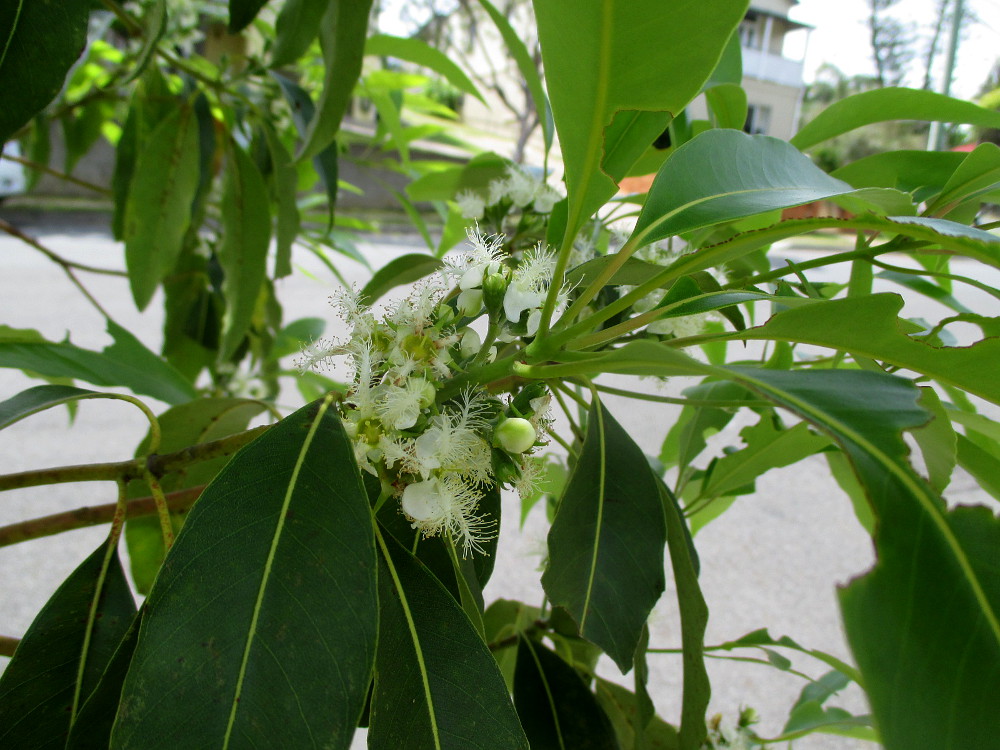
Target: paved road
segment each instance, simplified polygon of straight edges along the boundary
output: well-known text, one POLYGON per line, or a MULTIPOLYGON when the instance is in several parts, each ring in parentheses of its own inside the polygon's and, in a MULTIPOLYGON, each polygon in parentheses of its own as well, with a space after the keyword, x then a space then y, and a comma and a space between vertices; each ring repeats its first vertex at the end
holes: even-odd
MULTIPOLYGON (((741 498, 728 513, 699 533, 696 539, 702 563, 701 583, 711 612, 707 643, 718 643, 766 626, 774 636, 789 635, 804 645, 848 658, 837 611, 836 588, 867 569, 873 558, 871 543, 819 458, 762 477, 756 494, 741 498)), ((146 430, 142 417, 126 404, 84 402, 72 427, 64 410, 50 410, 0 432, 0 473, 50 466, 127 459, 146 430)), ((74 344, 96 348, 108 344, 102 319, 65 278, 59 268, 19 242, 0 236, 0 324, 35 329, 56 340, 72 331, 74 344)), ((54 588, 102 540, 105 530, 93 527, 0 550, 0 634, 20 636, 54 588)), ((762 734, 777 734, 803 683, 797 678, 760 665, 712 660, 709 665, 713 684, 712 709, 733 719, 741 706, 754 706, 763 717, 762 734)), ((541 602, 539 575, 546 530, 541 508, 535 508, 523 531, 517 528, 517 500, 507 497, 496 574, 487 591, 487 600, 503 597, 541 602)), ((0 496, 0 525, 79 506, 113 501, 112 487, 98 484, 28 489, 0 496)), ((89 276, 85 281, 115 319, 135 332, 153 350, 160 342, 159 300, 155 298, 146 313, 136 313, 123 279, 89 276)), ((308 271, 278 283, 286 319, 330 314, 325 300, 337 283, 304 253, 298 257, 308 271)), ((76 261, 121 268, 122 250, 98 229, 36 227, 44 244, 76 261)), ((676 415, 677 408, 610 398, 607 405, 649 454, 658 454, 660 440, 676 415)), ((653 697, 661 714, 675 721, 679 715, 681 672, 677 656, 651 656, 653 697)), ((680 640, 672 590, 665 593, 651 620, 653 646, 677 646, 680 640)), ((795 744, 801 750, 872 747, 869 743, 828 737, 810 737, 795 744)), ((364 250, 376 267, 410 248, 398 241, 369 243, 364 250)), ((0 370, 0 400, 36 383, 16 371, 0 370)), ((952 486, 953 499, 979 501, 982 493, 968 477, 957 476, 952 486)), ((860 694, 849 691, 838 704, 855 712, 865 711, 860 694)), ((718 445, 736 445, 743 421, 715 438, 718 445)), ((353 262, 336 261, 349 278, 365 279, 365 270, 353 262)), ((816 677, 824 671, 821 665, 797 658, 795 664, 816 677)), ((628 681, 608 661, 600 666, 606 677, 628 681)), ((684 384, 670 383, 663 392, 677 394, 684 384)))

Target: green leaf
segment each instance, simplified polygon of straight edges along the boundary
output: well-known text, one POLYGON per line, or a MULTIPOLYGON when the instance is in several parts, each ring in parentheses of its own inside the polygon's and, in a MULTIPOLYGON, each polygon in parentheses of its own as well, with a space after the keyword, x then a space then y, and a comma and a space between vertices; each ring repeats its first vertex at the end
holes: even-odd
POLYGON ((583 637, 602 648, 625 674, 632 665, 635 648, 649 613, 664 589, 663 555, 667 532, 657 482, 642 451, 596 398, 591 408, 583 450, 561 500, 548 537, 549 560, 541 581, 552 604, 564 607, 573 616, 583 637))
MULTIPOLYGON (((170 453, 203 443, 220 439, 247 429, 250 421, 266 409, 262 402, 239 398, 221 397, 217 398, 202 398, 173 407, 158 416, 161 437, 159 453, 170 453)), ((165 557, 162 532, 159 520, 155 515, 128 519, 125 526, 125 535, 132 579, 139 594, 148 594, 165 557)), ((161 479, 161 488, 167 493, 209 483, 228 461, 228 457, 221 457, 189 466, 183 471, 170 474, 161 479)), ((129 485, 129 498, 148 496, 151 491, 145 482, 135 482, 129 485)), ((148 433, 135 450, 136 458, 149 454, 149 438, 148 433)), ((184 516, 172 513, 174 532, 180 531, 184 516)))
POLYGON ((877 519, 875 542, 878 559, 875 568, 839 591, 849 643, 860 668, 882 740, 889 750, 918 747, 949 749, 988 746, 1000 730, 1000 715, 991 709, 996 697, 982 686, 1000 672, 1000 582, 995 563, 1000 537, 1000 520, 983 507, 947 510, 945 504, 909 466, 901 431, 925 423, 928 415, 917 406, 917 389, 906 380, 877 373, 854 371, 783 371, 730 366, 729 370, 747 385, 830 433, 847 453, 870 500, 877 519))
POLYGON ((354 461, 351 444, 327 399, 300 409, 239 452, 216 478, 192 510, 152 589, 112 737, 113 748, 176 748, 178 730, 190 746, 320 747, 347 748, 366 699, 374 656, 377 621, 376 562, 368 499, 354 461))
POLYGON ((667 7, 657 0, 634 0, 630 2, 603 2, 592 12, 580 13, 578 5, 570 0, 535 3, 538 31, 555 124, 563 154, 569 203, 566 241, 571 239, 585 220, 617 190, 615 182, 626 173, 608 174, 604 165, 605 130, 619 110, 652 111, 677 115, 695 97, 718 64, 732 32, 743 17, 748 3, 723 0, 680 0, 667 7), (567 19, 573 19, 572 33, 567 33, 567 19))
POLYGON ((508 750, 528 747, 496 662, 464 613, 432 574, 418 561, 391 538, 378 535, 381 550, 379 575, 380 621, 369 739, 371 750, 395 750, 404 746, 415 750, 476 747, 485 750, 508 750))
POLYGON ((729 651, 738 648, 762 648, 766 646, 788 648, 810 656, 828 665, 856 682, 860 682, 861 676, 857 669, 829 654, 818 650, 805 648, 787 636, 782 636, 776 639, 771 636, 767 629, 762 628, 751 632, 737 639, 714 646, 707 650, 715 651, 722 650, 729 651))
POLYGON ((634 748, 645 748, 645 750, 677 750, 678 746, 677 730, 656 715, 643 728, 639 705, 640 701, 635 694, 615 683, 597 677, 594 684, 596 699, 613 725, 618 738, 619 746, 627 750, 634 748))
POLYGON ((18 368, 49 377, 63 377, 81 380, 100 386, 123 386, 138 394, 147 395, 172 404, 182 403, 195 397, 195 390, 183 376, 145 347, 130 333, 108 319, 106 328, 115 342, 100 352, 85 350, 68 343, 55 343, 46 341, 32 331, 19 331, 0 326, 0 367, 18 368))
POLYGON ((927 214, 936 214, 952 211, 961 204, 984 197, 987 193, 1000 189, 1000 147, 991 143, 983 143, 967 156, 954 172, 935 201, 928 205, 927 214))
POLYGON ((807 424, 801 422, 788 429, 780 429, 771 418, 762 417, 758 423, 743 429, 740 434, 747 447, 732 453, 728 453, 717 461, 701 492, 702 497, 715 498, 729 494, 772 469, 791 465, 828 447, 830 443, 828 439, 812 432, 807 424))
POLYGON ((528 88, 534 108, 542 128, 546 155, 552 146, 555 128, 552 117, 550 104, 545 92, 537 63, 518 33, 511 25, 506 16, 499 12, 490 0, 480 0, 480 4, 493 21, 528 88))
POLYGON ((156 51, 157 46, 167 27, 167 13, 166 0, 153 0, 146 8, 143 18, 142 46, 127 76, 123 79, 122 84, 129 83, 142 75, 156 51))
POLYGON ((845 181, 857 188, 868 187, 880 187, 893 188, 913 194, 915 200, 925 200, 939 193, 964 158, 963 154, 952 152, 914 151, 901 150, 875 154, 852 162, 832 172, 832 176, 845 181))
POLYGON ((64 581, 36 617, 0 678, 0 745, 12 748, 63 748, 69 731, 82 704, 94 689, 135 614, 135 604, 121 569, 116 547, 105 542, 64 581))
POLYGON ((718 128, 727 128, 741 130, 747 121, 748 111, 747 96, 742 87, 737 83, 730 83, 717 85, 706 90, 705 96, 712 115, 714 126, 718 128))
POLYGON ((420 253, 402 255, 394 259, 377 271, 360 292, 359 299, 364 300, 367 305, 376 301, 393 288, 419 280, 436 271, 442 267, 442 261, 432 256, 420 253))
POLYGON ((935 491, 941 493, 948 485, 957 461, 957 436, 950 420, 935 390, 929 387, 921 387, 920 405, 933 416, 925 426, 913 430, 912 434, 920 449, 927 469, 928 481, 935 491))
POLYGON ((141 148, 131 180, 125 212, 123 231, 126 263, 133 296, 138 307, 143 310, 148 304, 158 284, 174 266, 181 252, 183 241, 191 220, 191 211, 199 180, 199 134, 192 106, 181 105, 158 124, 141 148))
POLYGON ((666 518, 667 540, 680 615, 683 659, 683 688, 681 722, 679 733, 679 750, 699 750, 707 734, 705 719, 711 692, 710 682, 704 662, 704 636, 708 620, 708 610, 698 582, 699 561, 681 509, 676 499, 663 483, 659 483, 666 518))
POLYGON ((804 155, 784 141, 766 136, 751 136, 735 130, 716 129, 705 132, 678 148, 656 175, 629 242, 642 245, 685 232, 779 209, 786 208, 851 192, 853 188, 845 182, 832 178, 817 167, 804 155), (727 169, 712 168, 719 164, 729 165, 727 169))
POLYGON ((0 110, 0 145, 5 142, 55 98, 62 88, 67 73, 86 47, 88 22, 91 5, 90 0, 65 0, 61 2, 40 2, 36 0, 13 0, 0 7, 0 89, 3 93, 3 106, 0 110))
POLYGON ((235 34, 243 29, 251 23, 268 0, 229 0, 229 19, 228 30, 230 34, 235 34))
POLYGON ((865 125, 894 120, 914 120, 948 122, 958 124, 968 124, 989 127, 1000 127, 1000 113, 985 109, 967 101, 952 98, 930 91, 902 88, 887 87, 853 95, 833 103, 808 123, 789 142, 798 149, 806 149, 821 142, 865 125))
POLYGON ((31 415, 52 407, 84 399, 105 397, 105 394, 69 386, 59 385, 43 385, 28 389, 0 403, 0 430, 5 428, 31 415))
POLYGON ((274 269, 274 279, 282 278, 292 273, 291 258, 293 244, 300 231, 300 215, 296 199, 298 183, 298 175, 290 155, 278 137, 272 124, 268 122, 263 125, 273 170, 272 175, 271 193, 277 207, 276 228, 276 253, 274 269))
POLYGON ((383 34, 375 34, 367 39, 364 54, 385 57, 392 57, 419 65, 434 71, 442 76, 454 87, 486 103, 475 85, 458 65, 447 55, 417 37, 405 38, 383 34))
POLYGON ((573 667, 541 644, 523 637, 519 644, 514 682, 514 699, 519 718, 533 750, 616 750, 620 748, 613 725, 598 701, 573 667))
POLYGON ((315 115, 310 119, 304 143, 297 157, 300 161, 320 154, 334 141, 354 87, 360 74, 372 0, 331 0, 320 22, 319 35, 324 61, 324 84, 315 115))
POLYGON ((986 339, 968 347, 933 347, 915 340, 905 334, 898 315, 903 305, 902 297, 891 294, 877 294, 872 296, 833 300, 822 304, 802 306, 779 313, 762 326, 731 334, 731 338, 753 340, 765 339, 798 342, 834 348, 916 371, 996 403, 1000 403, 1000 381, 996 377, 996 363, 1000 354, 1000 339, 986 339))
POLYGON ((329 4, 329 0, 286 0, 277 17, 275 28, 275 42, 271 52, 271 67, 279 67, 291 64, 304 54, 317 33, 320 22, 329 4))
POLYGON ((227 306, 219 355, 221 360, 229 359, 241 344, 252 319, 266 274, 266 262, 271 230, 270 207, 265 182, 253 160, 240 148, 233 143, 223 189, 221 213, 223 233, 218 256, 224 275, 223 285, 227 306))

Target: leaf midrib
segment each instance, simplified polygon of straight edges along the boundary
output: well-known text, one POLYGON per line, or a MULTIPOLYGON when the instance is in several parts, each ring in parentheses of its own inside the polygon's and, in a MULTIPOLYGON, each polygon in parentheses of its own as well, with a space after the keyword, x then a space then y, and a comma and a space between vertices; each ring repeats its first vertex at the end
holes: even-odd
POLYGON ((0 52, 0 70, 2 67, 19 25, 19 19, 24 6, 24 0, 18 0, 17 8, 14 17, 10 32, 4 43, 3 49, 0 52))
POLYGON ((256 629, 277 548, 280 541, 288 509, 297 484, 298 477, 312 442, 327 410, 332 402, 332 396, 327 396, 321 404, 304 440, 292 472, 283 502, 278 515, 278 520, 265 564, 253 610, 246 643, 242 657, 227 724, 223 738, 222 750, 227 750, 231 738, 245 678, 251 650, 256 634, 256 629))

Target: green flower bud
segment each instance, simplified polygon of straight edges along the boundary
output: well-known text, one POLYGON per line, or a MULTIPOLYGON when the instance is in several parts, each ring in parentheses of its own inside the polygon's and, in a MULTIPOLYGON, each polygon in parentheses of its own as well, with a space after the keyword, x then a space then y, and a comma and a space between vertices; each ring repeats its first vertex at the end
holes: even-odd
POLYGON ((544 383, 536 382, 528 384, 516 395, 511 403, 511 407, 510 411, 516 416, 525 417, 532 417, 532 412, 531 401, 544 396, 547 392, 547 388, 544 383))
POLYGON ((521 471, 519 466, 507 453, 500 449, 494 448, 491 452, 491 461, 494 479, 501 486, 511 486, 516 484, 521 477, 521 471))
POLYGON ((501 273, 495 273, 485 276, 482 287, 484 304, 491 318, 498 318, 503 312, 503 302, 509 283, 508 279, 501 273))
POLYGON ((494 431, 494 444, 502 448, 509 453, 514 454, 524 453, 533 447, 537 437, 536 429, 528 420, 517 417, 504 419, 494 431))

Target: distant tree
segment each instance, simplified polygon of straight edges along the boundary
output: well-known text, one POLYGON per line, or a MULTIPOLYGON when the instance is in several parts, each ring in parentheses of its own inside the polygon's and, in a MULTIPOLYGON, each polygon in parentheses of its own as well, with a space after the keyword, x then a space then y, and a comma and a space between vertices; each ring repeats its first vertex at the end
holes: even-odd
POLYGON ((900 0, 868 0, 869 13, 868 20, 869 36, 876 73, 876 78, 880 87, 900 85, 905 77, 908 66, 914 56, 914 27, 912 23, 905 23, 888 13, 900 0))

